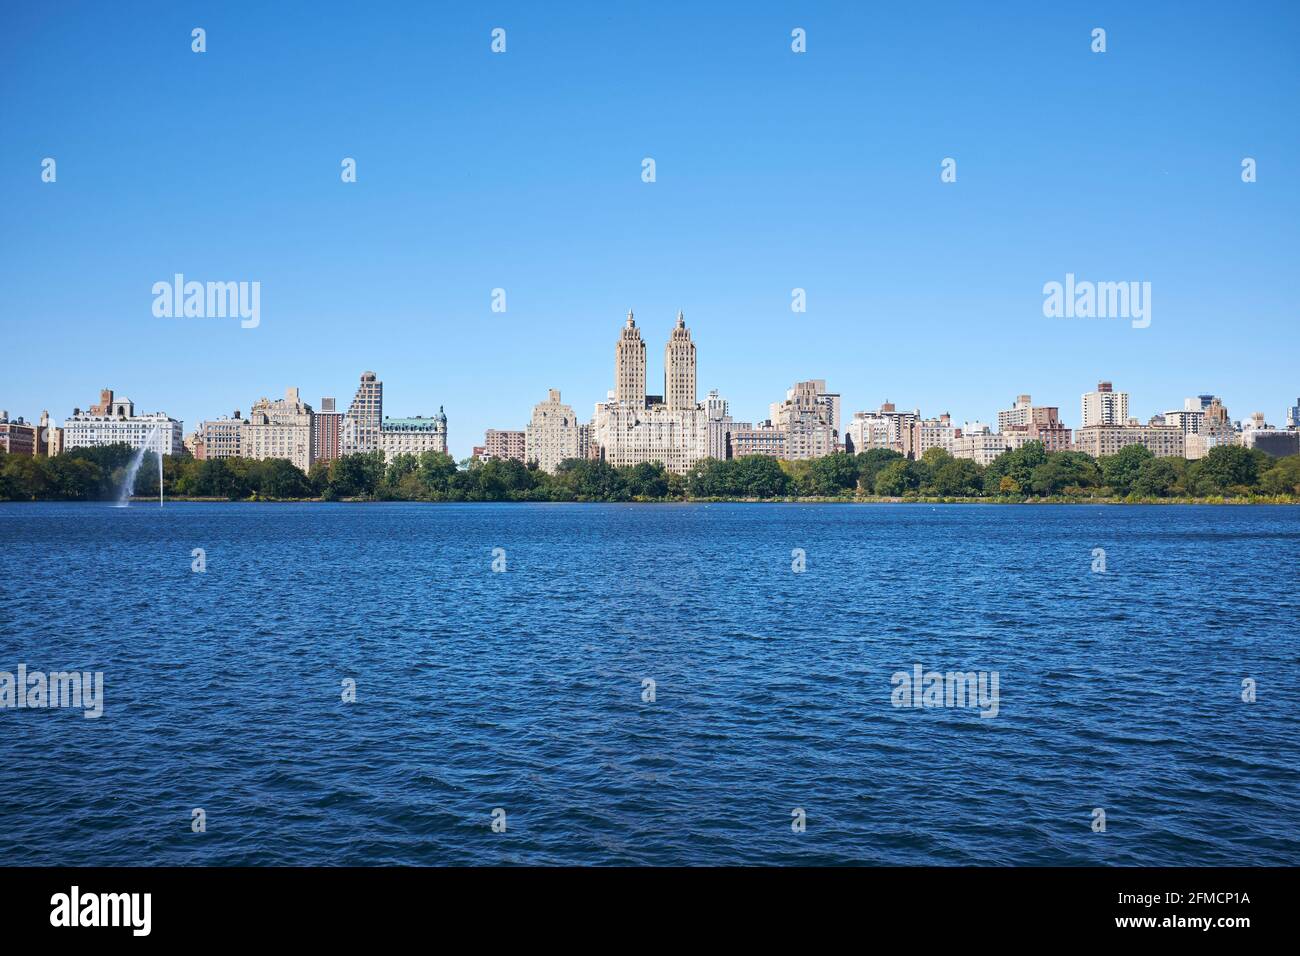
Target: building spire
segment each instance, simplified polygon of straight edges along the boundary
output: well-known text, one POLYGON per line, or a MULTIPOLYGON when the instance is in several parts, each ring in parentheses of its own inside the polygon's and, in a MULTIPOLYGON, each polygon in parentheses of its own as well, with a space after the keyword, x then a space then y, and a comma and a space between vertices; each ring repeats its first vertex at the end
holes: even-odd
POLYGON ((677 316, 677 328, 684 328, 684 316, 682 310, 679 309, 677 316))
POLYGON ((633 312, 630 307, 627 314, 627 327, 631 328, 635 327, 633 312))

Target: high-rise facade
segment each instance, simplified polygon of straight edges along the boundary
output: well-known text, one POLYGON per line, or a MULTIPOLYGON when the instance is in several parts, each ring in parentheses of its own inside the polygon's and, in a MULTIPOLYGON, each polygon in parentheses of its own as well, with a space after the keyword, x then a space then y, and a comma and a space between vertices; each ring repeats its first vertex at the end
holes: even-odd
POLYGON ((961 430, 961 434, 954 439, 951 453, 955 458, 968 459, 983 467, 987 467, 994 460, 1010 448, 1009 436, 1016 433, 1010 431, 1006 432, 993 433, 986 424, 975 422, 967 422, 961 430))
POLYGON ((1081 400, 1081 428, 1098 425, 1128 425, 1128 393, 1114 391, 1111 382, 1103 381, 1098 384, 1096 391, 1084 393, 1081 400))
POLYGON ((905 455, 914 450, 911 436, 920 418, 919 409, 899 411, 893 403, 885 401, 876 412, 858 411, 846 428, 845 439, 846 450, 856 454, 876 448, 893 450, 905 455))
POLYGON ((162 413, 136 414, 133 402, 128 398, 115 398, 113 390, 105 389, 101 391, 100 402, 83 413, 79 408, 64 422, 64 447, 69 450, 81 447, 93 447, 123 443, 138 448, 162 449, 165 455, 180 455, 183 451, 183 423, 162 413))
POLYGON ((910 432, 909 450, 905 452, 918 459, 924 456, 929 449, 936 448, 952 454, 959 429, 953 423, 949 413, 944 413, 936 418, 924 419, 918 418, 913 421, 910 432))
POLYGON ((309 470, 313 461, 312 424, 313 412, 310 405, 301 401, 298 387, 288 387, 284 398, 273 401, 264 397, 252 405, 241 436, 242 457, 259 460, 272 459, 286 459, 304 472, 309 470))
POLYGON ((696 348, 685 325, 683 313, 679 310, 675 326, 665 347, 664 372, 664 403, 670 411, 685 410, 694 410, 696 406, 697 379, 696 348))
POLYGON ((508 430, 488 429, 485 433, 484 451, 483 455, 484 459, 498 458, 504 460, 511 459, 524 462, 526 453, 526 433, 521 430, 508 430))
POLYGON ((771 404, 771 422, 787 433, 785 457, 791 460, 802 460, 823 457, 837 451, 839 438, 840 394, 827 392, 825 380, 810 380, 797 383, 787 391, 785 402, 771 404))
POLYGON ((735 423, 729 434, 730 454, 732 458, 739 458, 760 455, 781 459, 787 458, 787 443, 788 435, 785 429, 775 426, 769 420, 758 424, 746 423, 735 423))
POLYGON ((36 441, 42 442, 45 451, 37 450, 36 454, 48 455, 52 458, 64 452, 64 430, 50 420, 48 411, 42 411, 40 415, 40 431, 36 436, 36 441))
POLYGON ((645 345, 635 324, 633 312, 629 310, 624 328, 616 345, 615 366, 615 400, 637 408, 646 407, 646 352, 645 345))
POLYGON ((1097 424, 1083 427, 1075 432, 1075 449, 1087 453, 1095 458, 1116 454, 1121 449, 1130 445, 1143 445, 1157 457, 1185 457, 1185 435, 1180 427, 1165 425, 1111 424, 1097 424))
POLYGON ((44 452, 38 452, 39 435, 37 426, 24 420, 21 416, 11 421, 7 411, 0 410, 0 450, 10 454, 35 456, 44 452))
MULTIPOLYGON (((1211 449, 1219 445, 1234 445, 1240 443, 1240 436, 1220 398, 1211 396, 1209 402, 1200 409, 1195 431, 1184 430, 1184 456, 1191 461, 1205 457, 1211 449)), ((1189 404, 1195 400, 1189 399, 1189 404)))
POLYGON ((242 434, 245 423, 239 410, 235 410, 232 417, 206 421, 200 424, 202 455, 203 459, 233 458, 242 456, 242 434))
POLYGON ((322 397, 320 408, 313 417, 313 456, 315 461, 327 461, 340 458, 342 450, 343 413, 337 411, 335 397, 322 397))
POLYGON ((39 430, 37 436, 37 444, 36 454, 52 457, 62 453, 64 444, 64 434, 62 428, 54 425, 49 417, 48 410, 43 410, 39 422, 39 430))
POLYGON ((728 401, 721 397, 717 390, 711 390, 702 406, 706 412, 707 432, 706 453, 707 457, 722 460, 730 457, 730 434, 737 424, 730 418, 728 401))
MULTIPOLYGON (((998 432, 1008 436, 1008 446, 1014 448, 1028 441, 1040 441, 1047 451, 1069 451, 1072 447, 1072 430, 1061 423, 1058 406, 1035 406, 1029 394, 1017 396, 1012 408, 998 412, 998 432)), ((1127 401, 1125 396, 1124 409, 1126 414, 1127 401)))
POLYGON ((341 439, 341 452, 346 455, 376 450, 379 446, 383 415, 383 385, 373 371, 365 371, 360 378, 360 383, 348 411, 344 417, 341 439))
POLYGON ((525 429, 525 462, 536 462, 538 468, 549 473, 555 473, 561 461, 581 457, 582 443, 581 428, 571 407, 561 401, 561 392, 550 388, 547 400, 534 405, 531 421, 525 429))
POLYGON ((1011 409, 1001 410, 997 414, 998 432, 1004 432, 1014 428, 1028 427, 1032 406, 1031 395, 1023 394, 1017 397, 1011 409))
POLYGON ((669 471, 682 474, 709 453, 709 409, 696 402, 696 349, 680 311, 665 350, 665 396, 648 401, 645 391, 646 373, 644 344, 630 311, 615 348, 615 387, 607 401, 597 404, 591 427, 597 455, 616 467, 658 461, 669 471))
POLYGON ((393 418, 385 417, 382 421, 378 447, 384 454, 386 462, 390 462, 398 455, 409 454, 418 456, 429 451, 447 453, 447 419, 444 411, 441 407, 437 415, 426 417, 393 418))

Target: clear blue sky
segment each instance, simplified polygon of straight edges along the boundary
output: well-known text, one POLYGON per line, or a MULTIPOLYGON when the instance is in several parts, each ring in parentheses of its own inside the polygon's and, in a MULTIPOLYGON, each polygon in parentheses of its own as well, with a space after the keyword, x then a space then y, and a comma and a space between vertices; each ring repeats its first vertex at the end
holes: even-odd
POLYGON ((1300 392, 1297 335, 1300 197, 1300 3, 720 3, 586 4, 71 3, 6 4, 0 15, 0 321, 6 349, 0 404, 13 414, 66 416, 108 387, 193 425, 297 384, 313 406, 326 394, 346 404, 363 369, 381 375, 387 415, 429 414, 446 405, 453 454, 464 457, 488 427, 519 428, 552 386, 586 418, 613 383, 613 349, 626 309, 634 308, 648 344, 651 390, 662 380, 662 346, 681 307, 698 343, 700 394, 718 387, 739 419, 759 419, 796 379, 823 378, 844 397, 845 416, 883 401, 985 421, 1024 391, 1077 426, 1079 396, 1104 377, 1131 393, 1131 413, 1145 418, 1202 391, 1222 395, 1234 419, 1262 409, 1275 424, 1300 392), (155 319, 150 286, 178 271, 192 279, 261 281, 261 327, 244 331, 233 319, 155 319), (1152 282, 1152 324, 1044 318, 1042 285, 1070 271, 1084 279, 1152 282), (489 52, 491 28, 507 29, 507 54, 489 52), (358 183, 340 183, 341 158, 357 159, 358 183), (958 160, 958 182, 939 182, 942 158, 958 160), (791 288, 807 289, 808 312, 790 312, 791 288), (808 53, 790 52, 792 28, 807 29, 808 53), (192 27, 207 29, 207 53, 190 52, 192 27), (1258 183, 1241 183, 1240 161, 1257 159, 1258 183), (57 183, 40 182, 41 159, 57 159, 57 183), (1090 52, 1090 31, 1107 29, 1107 53, 1090 52), (492 288, 507 289, 508 312, 490 311, 492 288), (644 156, 657 160, 657 183, 640 181, 644 156))

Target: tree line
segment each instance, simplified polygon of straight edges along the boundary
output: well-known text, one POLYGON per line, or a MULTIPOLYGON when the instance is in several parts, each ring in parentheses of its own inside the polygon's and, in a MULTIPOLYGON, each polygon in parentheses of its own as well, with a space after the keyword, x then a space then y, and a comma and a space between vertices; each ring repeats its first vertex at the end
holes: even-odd
MULTIPOLYGON (((386 463, 381 452, 362 453, 316 463, 306 473, 284 459, 255 460, 236 458, 197 460, 187 455, 163 457, 163 489, 165 496, 243 500, 350 499, 432 501, 667 501, 721 499, 830 498, 1140 500, 1300 496, 1300 455, 1275 460, 1259 450, 1219 445, 1198 461, 1157 457, 1138 444, 1099 459, 1074 451, 1047 452, 1039 441, 1002 454, 986 467, 932 448, 916 461, 890 450, 874 449, 858 454, 839 453, 808 461, 781 461, 765 456, 701 460, 684 476, 669 473, 658 462, 616 468, 603 461, 575 459, 562 462, 554 475, 514 460, 456 462, 446 453, 405 454, 386 463)), ((125 444, 73 450, 52 458, 0 453, 0 500, 107 500, 119 495, 135 450, 125 444)), ((135 495, 158 495, 157 457, 147 452, 134 484, 135 495)))

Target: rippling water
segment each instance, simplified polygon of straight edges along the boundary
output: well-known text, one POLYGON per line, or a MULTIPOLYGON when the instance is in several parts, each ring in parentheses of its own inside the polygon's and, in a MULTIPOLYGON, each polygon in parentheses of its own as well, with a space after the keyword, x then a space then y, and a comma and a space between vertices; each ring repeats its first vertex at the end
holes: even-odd
POLYGON ((1300 555, 1300 509, 1287 507, 684 505, 171 504, 163 508, 132 505, 0 505, 0 669, 104 671, 104 716, 87 721, 78 710, 0 710, 0 858, 7 864, 445 864, 495 863, 764 864, 1300 864, 1300 656, 1295 595, 1300 555), (892 707, 891 674, 924 669, 999 672, 999 712, 892 707), (191 833, 191 809, 206 810, 207 832, 191 833), (1093 574, 1093 548, 1105 548, 1107 574, 1093 574), (191 571, 193 548, 206 550, 207 572, 191 571), (1106 833, 1091 831, 1093 808, 1106 810, 1106 833), (1259 684, 1255 703, 1241 701, 1245 677, 1259 684), (491 831, 493 809, 506 810, 506 833, 491 831), (793 809, 806 811, 807 832, 792 832, 793 809), (806 551, 806 572, 791 572, 794 548, 806 551), (492 572, 493 548, 505 549, 506 572, 492 572), (341 700, 345 678, 356 680, 357 702, 341 700), (644 679, 655 681, 655 701, 642 701, 644 679))

